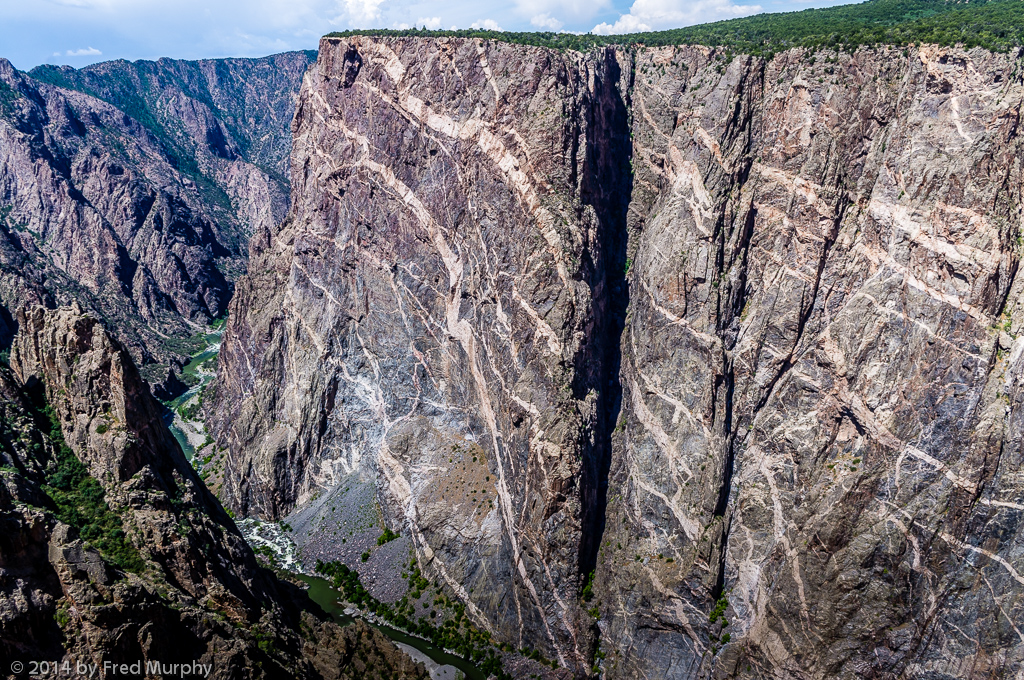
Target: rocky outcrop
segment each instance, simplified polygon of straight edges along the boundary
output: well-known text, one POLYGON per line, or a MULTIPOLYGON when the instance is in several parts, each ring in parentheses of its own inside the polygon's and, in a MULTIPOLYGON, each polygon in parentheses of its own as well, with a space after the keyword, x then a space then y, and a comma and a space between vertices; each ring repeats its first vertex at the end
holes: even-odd
POLYGON ((613 494, 597 583, 611 674, 626 676, 672 667, 693 675, 824 677, 969 676, 1020 672, 1024 648, 1014 628, 1021 604, 1018 461, 1017 396, 1018 347, 1021 167, 1018 125, 1023 90, 1012 56, 924 47, 839 54, 787 53, 766 64, 739 58, 728 64, 706 50, 647 50, 638 55, 633 89, 635 201, 644 219, 631 235, 630 316, 623 338, 623 405, 610 484, 613 494), (727 605, 720 620, 708 620, 716 599, 727 605))
MULTIPOLYGON (((11 357, 13 372, 0 366, 0 410, 4 414, 0 508, 0 654, 9 661, 54 660, 71 665, 117 663, 203 664, 209 677, 300 677, 305 678, 426 677, 426 673, 377 632, 361 624, 343 629, 304 610, 304 594, 257 565, 255 557, 225 512, 197 478, 159 418, 156 405, 127 352, 95 320, 70 307, 50 311, 37 307, 21 317, 11 357)), ((145 675, 175 674, 147 671, 145 675)))
POLYGON ((78 302, 119 334, 140 364, 161 363, 165 368, 188 354, 166 337, 188 337, 225 311, 235 278, 244 271, 249 234, 280 221, 287 207, 287 175, 279 169, 290 145, 290 113, 309 54, 295 53, 259 60, 232 60, 228 62, 114 62, 77 70, 51 67, 36 69, 35 76, 67 87, 57 87, 15 71, 7 61, 0 61, 0 303, 0 346, 7 346, 16 329, 15 312, 24 304, 58 305, 78 302))
POLYGON ((584 54, 466 39, 357 37, 324 39, 317 66, 306 75, 294 124, 293 208, 282 226, 254 239, 250 273, 239 284, 225 338, 212 425, 219 444, 230 447, 225 500, 238 511, 277 517, 308 504, 354 471, 377 480, 378 499, 391 523, 410 533, 424 572, 468 603, 467 612, 501 641, 536 647, 582 676, 596 663, 608 677, 976 677, 1020 673, 1024 656, 1019 474, 1019 283, 1021 55, 929 47, 863 49, 850 53, 788 51, 766 61, 700 47, 604 49, 584 54))

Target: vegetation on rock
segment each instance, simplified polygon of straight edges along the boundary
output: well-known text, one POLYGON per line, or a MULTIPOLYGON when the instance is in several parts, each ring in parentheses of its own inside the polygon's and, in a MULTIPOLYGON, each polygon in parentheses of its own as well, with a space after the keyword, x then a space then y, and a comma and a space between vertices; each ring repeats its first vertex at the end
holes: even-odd
POLYGON ((457 31, 397 30, 348 31, 331 33, 328 37, 358 35, 484 38, 512 43, 582 51, 605 45, 703 45, 726 48, 739 53, 768 57, 790 48, 823 48, 846 49, 875 44, 902 45, 921 43, 983 47, 992 51, 1003 51, 1024 44, 1024 0, 969 0, 962 2, 947 0, 870 0, 863 3, 785 13, 770 13, 671 30, 617 35, 606 35, 541 32, 504 32, 469 29, 457 31))
POLYGON ((105 499, 105 491, 98 481, 88 473, 86 466, 79 460, 65 442, 58 418, 52 407, 48 405, 43 408, 43 414, 50 422, 49 438, 56 448, 56 466, 49 471, 43 489, 56 505, 58 519, 76 529, 83 540, 98 550, 107 561, 126 571, 137 573, 144 569, 145 563, 134 546, 128 539, 119 516, 110 509, 105 499))
POLYGON ((384 603, 373 597, 360 582, 358 572, 337 561, 325 562, 318 559, 315 570, 331 580, 333 586, 339 590, 347 601, 372 613, 391 624, 428 640, 437 647, 450 650, 477 665, 487 677, 493 676, 503 680, 510 680, 510 676, 503 672, 500 659, 497 655, 490 633, 476 629, 465 614, 465 604, 453 602, 442 596, 435 598, 434 605, 443 604, 449 606, 454 615, 438 627, 415 615, 415 601, 430 584, 422 575, 419 568, 413 564, 409 578, 409 594, 393 604, 384 603))

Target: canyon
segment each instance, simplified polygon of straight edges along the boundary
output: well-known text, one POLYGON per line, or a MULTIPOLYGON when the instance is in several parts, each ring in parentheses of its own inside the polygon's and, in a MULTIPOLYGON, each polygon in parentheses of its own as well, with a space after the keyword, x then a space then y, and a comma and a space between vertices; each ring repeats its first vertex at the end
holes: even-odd
POLYGON ((245 269, 249 235, 281 221, 287 209, 290 124, 301 76, 316 53, 295 52, 260 59, 136 62, 109 62, 81 69, 42 66, 24 74, 0 59, 0 345, 7 348, 18 328, 13 316, 25 304, 65 305, 76 301, 118 335, 148 378, 165 392, 181 389, 177 374, 190 353, 182 342, 225 313, 235 280, 245 269))
POLYGON ((6 677, 21 677, 31 663, 47 662, 50 669, 103 669, 96 677, 111 677, 110 665, 203 667, 205 678, 427 678, 426 672, 378 632, 360 622, 342 628, 303 605, 304 593, 295 585, 262 568, 225 510, 204 486, 161 421, 159 407, 126 349, 78 306, 48 310, 40 306, 20 312, 9 366, 0 366, 0 584, 0 653, 6 677))
POLYGON ((0 58, 0 659, 213 664, 213 677, 423 678, 457 669, 416 663, 381 632, 399 617, 420 638, 470 640, 461 656, 515 678, 1016 678, 1024 676, 1024 478, 1021 473, 1024 415, 1024 177, 1021 166, 1024 52, 929 45, 792 48, 760 58, 721 46, 619 44, 577 51, 493 38, 375 33, 326 35, 317 50, 256 59, 113 61, 78 69, 43 66, 24 74, 0 58), (198 351, 217 377, 183 394, 210 435, 189 461, 163 422, 198 351), (308 602, 314 569, 324 603, 357 619, 340 627, 308 602))
POLYGON ((43 66, 26 75, 0 59, 0 666, 5 677, 87 671, 108 678, 112 666, 175 676, 197 668, 210 678, 427 678, 427 672, 379 631, 359 621, 340 627, 310 602, 300 582, 265 568, 163 423, 166 408, 152 396, 184 389, 176 375, 193 350, 194 337, 225 311, 235 279, 244 272, 249 234, 281 220, 287 208, 290 124, 300 77, 316 53, 303 52, 252 60, 110 62, 79 70, 43 66))
POLYGON ((302 83, 292 129, 291 207, 287 217, 252 236, 248 273, 236 285, 207 420, 217 446, 227 448, 222 500, 238 514, 324 525, 355 480, 371 486, 385 526, 408 537, 424 574, 464 605, 472 621, 504 645, 535 650, 576 676, 687 678, 1015 677, 1024 671, 1021 446, 1021 152, 1022 54, 926 45, 783 51, 767 60, 702 46, 596 48, 585 53, 468 37, 327 36, 302 83))

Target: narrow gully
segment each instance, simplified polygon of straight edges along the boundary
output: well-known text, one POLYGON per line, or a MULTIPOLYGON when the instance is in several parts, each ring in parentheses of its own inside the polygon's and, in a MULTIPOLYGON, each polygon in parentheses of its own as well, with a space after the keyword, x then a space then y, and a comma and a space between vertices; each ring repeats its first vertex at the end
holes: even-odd
POLYGON ((578 567, 583 583, 595 569, 602 536, 605 528, 608 482, 612 450, 612 436, 621 407, 622 389, 620 381, 621 341, 629 299, 626 277, 628 236, 627 213, 632 196, 632 148, 628 107, 622 96, 628 89, 614 49, 604 51, 589 110, 581 194, 582 204, 593 207, 597 220, 595 242, 585 251, 586 277, 592 292, 592 320, 591 339, 582 348, 575 364, 583 370, 577 371, 574 392, 576 398, 582 401, 591 390, 598 395, 597 410, 590 436, 583 436, 582 448, 584 457, 580 490, 583 505, 582 532, 578 567))

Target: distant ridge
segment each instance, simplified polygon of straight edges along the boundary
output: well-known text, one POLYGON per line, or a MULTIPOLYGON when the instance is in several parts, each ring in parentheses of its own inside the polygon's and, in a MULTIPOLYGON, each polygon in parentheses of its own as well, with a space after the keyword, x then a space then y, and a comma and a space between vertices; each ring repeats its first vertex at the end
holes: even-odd
POLYGON ((290 52, 256 59, 108 61, 77 69, 64 66, 40 66, 25 74, 0 58, 0 186, 5 187, 0 206, 0 351, 8 346, 16 329, 15 314, 26 303, 54 307, 78 302, 126 345, 146 378, 164 395, 184 387, 175 374, 188 362, 207 325, 225 314, 235 279, 245 271, 251 233, 261 233, 281 221, 288 210, 292 118, 303 74, 315 59, 316 52, 290 52))

